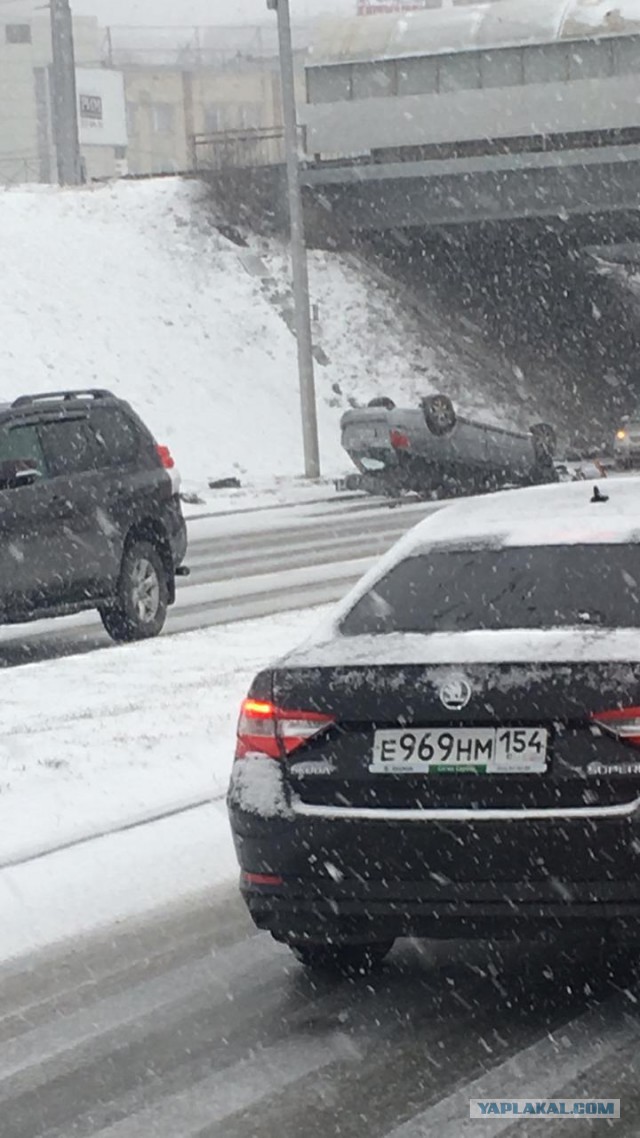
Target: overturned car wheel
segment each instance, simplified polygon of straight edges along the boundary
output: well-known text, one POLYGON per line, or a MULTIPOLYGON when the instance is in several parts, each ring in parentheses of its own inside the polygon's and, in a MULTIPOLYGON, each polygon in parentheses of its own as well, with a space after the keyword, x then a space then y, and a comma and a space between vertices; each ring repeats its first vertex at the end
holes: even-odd
POLYGON ((457 418, 454 406, 448 396, 440 394, 423 398, 421 402, 421 407, 426 424, 431 434, 437 437, 443 437, 450 434, 456 426, 457 418))
POLYGON ((389 397, 382 396, 380 397, 376 397, 370 400, 368 404, 368 408, 382 408, 389 411, 394 410, 396 406, 395 402, 389 397))

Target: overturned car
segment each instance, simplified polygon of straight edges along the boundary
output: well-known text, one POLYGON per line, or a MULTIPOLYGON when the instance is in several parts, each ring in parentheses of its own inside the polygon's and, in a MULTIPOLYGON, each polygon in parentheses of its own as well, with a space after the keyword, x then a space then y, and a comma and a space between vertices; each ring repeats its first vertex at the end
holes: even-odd
POLYGON ((537 424, 525 433, 473 421, 458 415, 451 400, 444 394, 424 397, 417 408, 398 408, 390 398, 374 398, 367 407, 346 412, 341 420, 342 444, 360 473, 349 479, 350 485, 378 495, 410 491, 425 495, 468 493, 511 485, 529 485, 558 481, 555 465, 556 435, 554 428, 544 423, 537 424))

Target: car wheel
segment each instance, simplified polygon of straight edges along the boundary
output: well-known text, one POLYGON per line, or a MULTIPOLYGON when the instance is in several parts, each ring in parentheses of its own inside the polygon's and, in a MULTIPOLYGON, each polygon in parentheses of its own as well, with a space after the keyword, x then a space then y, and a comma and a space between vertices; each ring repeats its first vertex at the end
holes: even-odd
POLYGON ((391 398, 382 396, 384 397, 376 397, 370 400, 368 404, 368 408, 383 408, 389 411, 394 410, 396 406, 395 402, 391 398))
POLYGON ((552 463, 556 453, 557 445, 557 438, 555 429, 549 424, 543 423, 535 424, 531 429, 535 458, 538 465, 543 466, 552 463))
POLYGON ((421 405, 424 418, 429 431, 436 437, 443 437, 451 433, 456 426, 457 418, 454 406, 448 396, 441 394, 426 397, 422 400, 421 405))
POLYGON ((299 943, 291 944, 290 947, 298 961, 311 971, 349 975, 365 975, 378 968, 393 946, 394 940, 370 944, 319 944, 299 943))
POLYGON ((116 600, 114 604, 100 609, 100 614, 104 627, 113 640, 123 642, 147 639, 159 635, 166 621, 169 599, 169 591, 166 570, 159 552, 152 543, 145 541, 134 541, 125 551, 122 564, 116 600))

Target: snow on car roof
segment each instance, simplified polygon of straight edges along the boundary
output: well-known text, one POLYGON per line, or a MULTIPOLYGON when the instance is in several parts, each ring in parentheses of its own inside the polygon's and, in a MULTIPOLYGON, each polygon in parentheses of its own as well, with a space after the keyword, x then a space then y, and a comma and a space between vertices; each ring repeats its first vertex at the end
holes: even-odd
POLYGON ((618 478, 598 480, 599 493, 609 501, 592 502, 596 482, 587 481, 506 491, 460 502, 439 511, 414 527, 403 540, 402 556, 436 545, 496 543, 504 546, 620 543, 640 540, 640 477, 618 478))
MULTIPOLYGON (((570 483, 511 490, 467 499, 441 509, 430 515, 406 533, 364 576, 320 623, 309 641, 299 647, 303 656, 305 647, 332 640, 342 620, 358 600, 377 584, 389 571, 406 558, 441 549, 482 547, 490 543, 497 547, 559 545, 640 543, 640 476, 570 483), (608 501, 595 503, 592 499, 596 485, 608 501)), ((635 629, 632 636, 640 643, 635 629)))

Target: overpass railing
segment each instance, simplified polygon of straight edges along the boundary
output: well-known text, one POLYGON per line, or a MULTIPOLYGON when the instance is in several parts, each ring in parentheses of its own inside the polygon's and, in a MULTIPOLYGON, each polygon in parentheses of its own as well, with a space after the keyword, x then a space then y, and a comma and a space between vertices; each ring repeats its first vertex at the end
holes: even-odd
POLYGON ((237 129, 195 135, 191 138, 194 170, 220 171, 232 168, 236 169, 266 167, 285 164, 286 159, 284 133, 281 127, 267 127, 263 128, 237 129))

